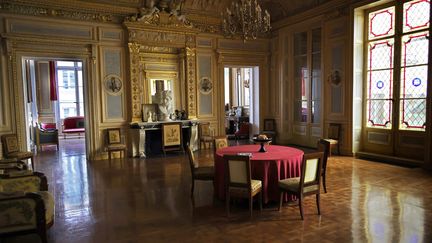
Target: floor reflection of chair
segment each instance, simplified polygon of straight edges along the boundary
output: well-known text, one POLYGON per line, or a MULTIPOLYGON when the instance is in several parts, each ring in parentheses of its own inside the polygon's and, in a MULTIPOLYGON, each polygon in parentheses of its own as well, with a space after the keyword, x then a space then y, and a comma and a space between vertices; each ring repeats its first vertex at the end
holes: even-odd
POLYGON ((187 149, 187 153, 188 155, 191 172, 192 181, 191 190, 191 196, 192 198, 194 194, 195 180, 203 180, 207 181, 214 180, 214 166, 204 166, 200 167, 194 156, 193 152, 188 144, 187 149))
POLYGON ((299 177, 285 179, 279 181, 280 196, 279 209, 280 212, 282 206, 283 200, 283 196, 285 192, 295 195, 298 199, 299 207, 302 221, 304 218, 303 205, 303 201, 304 197, 311 195, 316 195, 316 200, 318 215, 320 215, 320 189, 321 169, 324 153, 322 152, 306 154, 305 153, 301 167, 301 176, 299 177))
POLYGON ((34 156, 33 152, 25 151, 20 151, 19 147, 18 146, 18 139, 16 135, 17 134, 8 134, 2 136, 1 139, 3 147, 3 154, 5 158, 9 158, 13 159, 22 160, 30 159, 32 168, 33 172, 34 170, 34 156))
POLYGON ((257 195, 259 196, 260 212, 262 209, 262 182, 259 180, 251 180, 250 156, 232 155, 224 155, 225 164, 226 170, 226 198, 225 196, 226 204, 226 210, 228 218, 230 214, 230 197, 241 198, 247 198, 249 201, 249 205, 250 217, 252 217, 253 196, 257 195))

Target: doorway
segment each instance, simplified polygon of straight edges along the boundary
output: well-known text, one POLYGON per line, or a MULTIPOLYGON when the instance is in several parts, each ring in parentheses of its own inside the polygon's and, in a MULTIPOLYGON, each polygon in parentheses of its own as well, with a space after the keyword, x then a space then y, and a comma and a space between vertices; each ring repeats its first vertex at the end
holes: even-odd
POLYGON ((228 138, 243 139, 249 139, 254 134, 259 133, 259 67, 255 66, 224 66, 224 93, 225 115, 225 132, 228 138))
MULTIPOLYGON (((32 57, 22 57, 23 70, 23 81, 25 105, 25 121, 27 129, 26 137, 27 141, 27 146, 33 150, 41 152, 48 150, 57 150, 54 146, 59 144, 64 146, 70 143, 77 144, 82 144, 83 148, 85 147, 85 132, 77 133, 63 134, 63 119, 70 117, 84 117, 84 88, 83 61, 79 59, 71 60, 50 58, 32 57), (65 142, 59 142, 59 140, 65 140, 65 142), (67 143, 65 139, 69 140, 67 143)), ((81 149, 82 152, 86 149, 81 149)), ((84 128, 84 121, 82 125, 84 128)))

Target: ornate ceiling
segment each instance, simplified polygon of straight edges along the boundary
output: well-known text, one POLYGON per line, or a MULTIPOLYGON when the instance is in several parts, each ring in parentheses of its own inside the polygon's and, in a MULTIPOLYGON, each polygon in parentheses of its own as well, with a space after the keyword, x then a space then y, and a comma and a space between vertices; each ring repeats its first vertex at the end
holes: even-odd
MULTIPOLYGON (((144 6, 148 6, 151 2, 168 4, 171 1, 182 1, 180 0, 96 0, 40 0, 36 1, 32 0, 2 0, 8 4, 30 5, 36 7, 42 7, 56 9, 75 9, 75 10, 100 12, 123 15, 125 16, 137 13, 139 8, 144 6)), ((325 2, 332 1, 330 0, 258 0, 258 2, 262 7, 270 12, 272 22, 279 20, 297 13, 317 6, 325 2)), ((184 2, 182 10, 185 14, 202 15, 215 18, 220 18, 221 12, 225 10, 234 0, 183 0, 184 2)))

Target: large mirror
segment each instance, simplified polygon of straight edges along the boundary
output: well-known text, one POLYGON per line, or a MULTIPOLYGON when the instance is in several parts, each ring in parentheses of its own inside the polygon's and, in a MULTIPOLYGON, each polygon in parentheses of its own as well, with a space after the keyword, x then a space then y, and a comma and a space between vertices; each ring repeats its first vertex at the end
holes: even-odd
POLYGON ((147 120, 148 115, 144 113, 144 107, 153 107, 150 105, 154 105, 157 107, 156 112, 158 117, 152 117, 151 121, 168 121, 175 116, 175 110, 183 110, 186 108, 182 106, 182 99, 184 91, 181 90, 182 84, 180 83, 184 83, 184 63, 183 52, 181 48, 165 47, 160 47, 142 46, 140 52, 140 64, 142 67, 142 84, 143 96, 142 100, 143 110, 143 121, 147 120))
MULTIPOLYGON (((180 99, 179 81, 177 72, 167 71, 163 71, 151 72, 151 71, 146 73, 146 78, 145 83, 146 89, 144 103, 148 107, 149 104, 155 105, 157 114, 152 116, 152 121, 168 121, 176 119, 175 114, 175 110, 181 110, 182 108, 179 101, 180 99)), ((149 114, 145 113, 144 108, 143 109, 143 121, 148 121, 149 114)))

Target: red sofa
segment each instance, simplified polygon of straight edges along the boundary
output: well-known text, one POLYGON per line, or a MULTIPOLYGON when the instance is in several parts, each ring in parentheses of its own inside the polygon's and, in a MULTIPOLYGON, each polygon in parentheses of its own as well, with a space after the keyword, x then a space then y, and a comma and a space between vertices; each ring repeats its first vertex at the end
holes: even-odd
POLYGON ((79 137, 80 135, 80 134, 85 132, 84 116, 74 116, 72 117, 68 117, 63 120, 63 129, 62 131, 65 139, 67 134, 78 134, 79 137))

